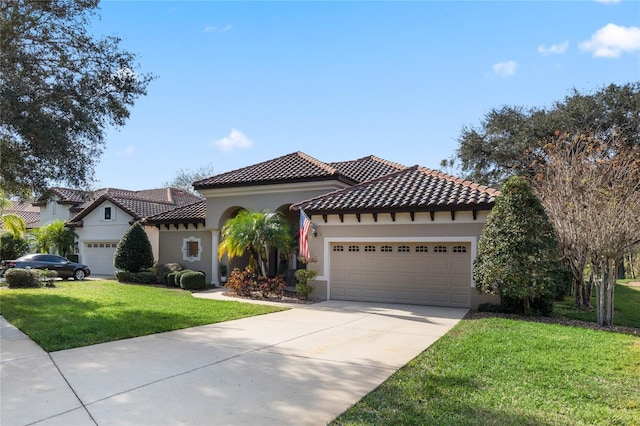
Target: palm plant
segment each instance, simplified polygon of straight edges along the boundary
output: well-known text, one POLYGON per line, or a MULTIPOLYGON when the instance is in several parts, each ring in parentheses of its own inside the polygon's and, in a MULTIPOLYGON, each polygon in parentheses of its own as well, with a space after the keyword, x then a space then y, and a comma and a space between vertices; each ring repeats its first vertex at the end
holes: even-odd
POLYGON ((49 236, 45 231, 46 226, 39 228, 35 228, 30 231, 28 238, 35 251, 41 253, 49 253, 51 242, 49 236))
POLYGON ((228 220, 222 229, 222 241, 219 246, 218 254, 221 259, 226 253, 230 259, 243 255, 247 250, 250 256, 249 266, 260 271, 261 276, 267 276, 267 266, 269 262, 269 253, 273 248, 287 253, 291 250, 292 239, 289 226, 280 212, 263 212, 243 210, 236 216, 228 220))
POLYGON ((66 227, 64 221, 60 220, 57 220, 44 227, 49 239, 50 243, 57 251, 60 256, 67 257, 67 255, 73 253, 75 240, 79 236, 70 228, 66 227))
POLYGON ((21 216, 14 214, 6 214, 1 217, 2 221, 2 225, 3 229, 16 237, 22 238, 26 235, 27 226, 26 221, 21 216))

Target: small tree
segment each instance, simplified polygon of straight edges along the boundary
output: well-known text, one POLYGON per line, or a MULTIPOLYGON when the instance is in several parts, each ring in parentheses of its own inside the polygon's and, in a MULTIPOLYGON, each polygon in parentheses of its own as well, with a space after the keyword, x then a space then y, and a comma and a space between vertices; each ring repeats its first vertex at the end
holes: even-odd
POLYGON ((44 227, 43 230, 47 235, 50 242, 60 256, 66 257, 73 252, 74 248, 75 239, 78 235, 70 228, 66 227, 64 221, 60 220, 57 220, 52 223, 44 227))
POLYGON ((218 254, 221 259, 226 253, 230 259, 243 255, 246 250, 250 255, 249 265, 254 269, 258 270, 263 277, 268 276, 269 253, 273 248, 288 253, 291 248, 291 234, 289 226, 280 212, 262 212, 243 210, 235 217, 228 220, 222 229, 222 241, 218 248, 218 254))
POLYGON ((154 261, 152 249, 150 242, 142 226, 137 221, 129 228, 120 241, 117 246, 114 258, 114 266, 119 269, 130 272, 139 272, 154 265, 154 261))
POLYGON ((10 233, 6 233, 1 235, 0 240, 0 260, 8 260, 15 259, 21 256, 26 253, 29 249, 29 245, 27 241, 20 237, 14 235, 10 233))
POLYGON ((526 181, 520 177, 512 177, 502 186, 502 193, 489 216, 478 246, 478 256, 475 263, 474 277, 478 291, 483 293, 500 294, 503 307, 510 305, 513 310, 529 313, 532 307, 539 307, 545 314, 550 311, 555 293, 555 285, 558 269, 558 243, 554 229, 538 199, 534 195, 526 181))

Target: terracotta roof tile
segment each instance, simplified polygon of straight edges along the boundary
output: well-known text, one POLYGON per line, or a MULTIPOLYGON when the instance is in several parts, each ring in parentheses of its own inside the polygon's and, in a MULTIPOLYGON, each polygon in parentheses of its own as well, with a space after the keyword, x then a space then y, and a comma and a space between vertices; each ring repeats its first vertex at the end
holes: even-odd
POLYGON ((207 206, 206 201, 203 200, 198 202, 181 207, 146 218, 143 222, 150 225, 177 223, 205 223, 207 206))
POLYGON ((335 168, 301 152, 296 152, 243 168, 221 174, 194 182, 193 185, 195 189, 202 189, 241 186, 261 185, 265 184, 336 179, 354 183, 352 180, 343 175, 335 168))
POLYGON ((367 157, 361 158, 356 160, 339 162, 327 163, 332 167, 336 168, 341 173, 359 183, 365 182, 369 180, 378 178, 388 174, 393 173, 406 168, 406 166, 385 160, 372 155, 367 157))
POLYGON ((292 205, 292 209, 296 210, 301 208, 307 211, 317 213, 341 213, 363 211, 424 211, 447 210, 476 210, 491 209, 499 192, 495 189, 483 186, 432 170, 417 166, 413 166, 379 178, 292 205))
POLYGON ((174 188, 165 188, 148 190, 132 191, 113 188, 106 188, 95 191, 92 198, 76 208, 79 212, 68 222, 71 224, 79 224, 82 219, 101 203, 105 201, 110 201, 129 214, 136 220, 140 220, 144 218, 162 213, 197 202, 202 201, 202 198, 186 191, 174 188))
MULTIPOLYGON (((40 223, 40 211, 39 207, 35 206, 30 202, 20 202, 14 201, 11 206, 3 210, 3 214, 14 214, 23 218, 26 222, 27 228, 34 228, 39 227, 40 223)), ((4 228, 3 227, 2 221, 0 221, 0 229, 4 228)))

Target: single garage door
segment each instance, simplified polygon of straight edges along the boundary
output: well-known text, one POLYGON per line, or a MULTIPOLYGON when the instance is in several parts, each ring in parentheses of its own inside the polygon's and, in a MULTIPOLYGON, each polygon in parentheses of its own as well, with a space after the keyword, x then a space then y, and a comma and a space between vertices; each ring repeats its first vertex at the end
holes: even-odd
POLYGON ((471 287, 471 252, 469 243, 390 243, 349 242, 345 243, 332 243, 330 250, 330 299, 420 304, 459 307, 469 307, 471 287))
POLYGON ((113 261, 116 248, 118 242, 92 242, 84 244, 84 259, 80 261, 90 268, 92 275, 106 275, 113 276, 115 273, 115 268, 113 265, 113 261))

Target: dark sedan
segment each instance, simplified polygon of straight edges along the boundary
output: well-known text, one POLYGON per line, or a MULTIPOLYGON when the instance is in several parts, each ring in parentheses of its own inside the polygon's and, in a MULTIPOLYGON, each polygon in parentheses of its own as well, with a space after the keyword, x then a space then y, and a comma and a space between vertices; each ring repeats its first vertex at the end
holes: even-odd
POLYGON ((49 254, 27 254, 15 260, 9 260, 3 261, 3 270, 10 268, 37 269, 56 271, 59 277, 65 279, 72 278, 75 280, 82 280, 90 275, 90 270, 88 266, 70 261, 63 257, 49 254))

